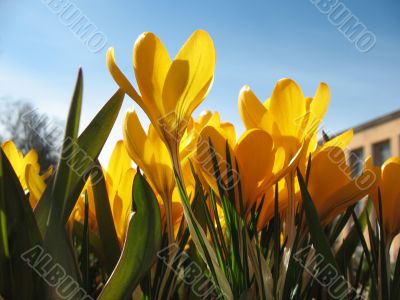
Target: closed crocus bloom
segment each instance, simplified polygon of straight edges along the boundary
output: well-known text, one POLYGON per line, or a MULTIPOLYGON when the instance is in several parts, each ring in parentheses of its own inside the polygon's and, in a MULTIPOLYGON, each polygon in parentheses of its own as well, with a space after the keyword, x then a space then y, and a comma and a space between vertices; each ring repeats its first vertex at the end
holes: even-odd
POLYGON ((124 140, 128 154, 144 173, 149 180, 152 186, 163 199, 171 199, 175 184, 173 171, 167 148, 156 131, 153 125, 150 124, 147 135, 146 134, 134 109, 130 109, 125 115, 123 132, 124 140))
POLYGON ((151 123, 147 134, 146 134, 141 124, 135 111, 131 109, 125 115, 123 132, 124 136, 124 141, 128 154, 144 173, 150 184, 163 201, 167 216, 169 241, 173 242, 172 206, 172 196, 175 186, 174 174, 171 161, 168 150, 166 146, 161 139, 154 126, 151 123))
POLYGON ((381 195, 382 212, 384 229, 386 234, 385 238, 389 246, 393 239, 400 231, 400 212, 399 208, 400 200, 400 188, 398 182, 400 175, 400 157, 391 157, 382 165, 380 177, 377 185, 372 189, 370 195, 373 201, 376 213, 379 217, 379 201, 378 188, 379 188, 381 195))
POLYGON ((52 174, 53 168, 51 167, 44 173, 40 175, 40 167, 38 161, 38 155, 36 151, 32 149, 25 155, 21 154, 23 153, 17 149, 15 145, 12 141, 7 141, 2 144, 2 149, 7 157, 15 173, 19 180, 22 187, 25 192, 29 192, 29 200, 33 209, 35 207, 46 187, 45 180, 52 174))
POLYGON ((208 94, 214 78, 215 56, 215 50, 213 42, 208 33, 202 30, 198 30, 193 33, 179 51, 174 60, 171 60, 166 48, 161 41, 155 34, 148 32, 144 33, 136 40, 133 51, 133 66, 140 95, 115 63, 114 51, 111 47, 107 53, 107 65, 112 76, 117 83, 134 101, 138 103, 148 116, 155 129, 167 146, 172 155, 178 156, 178 148, 181 137, 186 128, 192 113, 208 94))
POLYGON ((132 161, 128 154, 128 153, 122 140, 117 142, 111 155, 107 170, 105 173, 106 185, 115 227, 120 244, 122 245, 124 242, 132 208, 132 187, 135 174, 135 169, 132 168, 132 161))

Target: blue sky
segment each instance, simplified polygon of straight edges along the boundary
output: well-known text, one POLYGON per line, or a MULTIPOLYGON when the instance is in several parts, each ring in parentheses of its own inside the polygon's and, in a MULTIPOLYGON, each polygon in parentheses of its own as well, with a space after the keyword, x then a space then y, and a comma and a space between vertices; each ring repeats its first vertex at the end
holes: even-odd
MULTIPOLYGON (((131 59, 132 46, 138 35, 145 31, 152 31, 162 39, 173 57, 192 31, 201 28, 207 30, 213 38, 217 51, 217 62, 214 86, 209 96, 195 113, 207 109, 219 111, 223 120, 232 121, 240 133, 243 129, 237 109, 237 95, 243 84, 249 84, 261 100, 268 99, 277 80, 288 76, 298 82, 306 95, 313 95, 319 81, 327 82, 331 89, 331 103, 323 125, 327 131, 338 131, 393 110, 400 108, 400 2, 396 0, 389 1, 342 1, 350 10, 376 37, 376 46, 367 53, 361 53, 309 0, 241 1, 204 0, 200 1, 96 1, 90 0, 75 2, 64 0, 64 3, 74 3, 107 38, 107 46, 99 53, 92 53, 87 48, 47 5, 45 0, 0 0, 0 99, 23 99, 31 101, 42 111, 63 119, 66 115, 78 67, 83 66, 85 83, 82 127, 86 125, 117 87, 105 67, 105 53, 108 46, 114 46, 118 63, 127 75, 134 80, 131 59)), ((122 112, 134 103, 127 96, 123 109, 101 158, 106 163, 113 144, 121 135, 122 112)))

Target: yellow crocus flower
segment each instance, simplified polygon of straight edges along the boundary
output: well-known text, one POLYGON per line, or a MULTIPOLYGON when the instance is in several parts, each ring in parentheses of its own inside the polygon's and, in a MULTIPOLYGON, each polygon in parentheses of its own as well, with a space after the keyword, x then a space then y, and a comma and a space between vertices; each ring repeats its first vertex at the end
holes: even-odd
MULTIPOLYGON (((270 135, 266 132, 260 129, 252 129, 245 132, 241 137, 238 142, 232 145, 228 143, 228 147, 231 158, 231 166, 228 165, 226 153, 227 141, 226 135, 222 129, 210 126, 206 126, 202 131, 198 143, 196 160, 201 166, 201 171, 207 182, 218 194, 217 182, 222 183, 227 189, 234 189, 235 193, 237 209, 238 209, 239 193, 238 185, 240 182, 242 193, 242 199, 245 212, 248 213, 253 205, 259 204, 262 197, 270 188, 275 182, 285 175, 287 171, 284 167, 285 153, 282 148, 276 148, 270 135), (215 179, 213 163, 210 153, 209 140, 212 143, 220 172, 220 178, 215 179), (231 168, 233 178, 229 178, 228 168, 231 168)), ((265 213, 263 209, 261 214, 265 213)))
MULTIPOLYGON (((328 86, 324 83, 320 84, 313 98, 309 98, 305 97, 302 91, 295 81, 288 79, 282 79, 277 82, 271 96, 265 103, 261 103, 256 96, 248 86, 244 86, 239 95, 239 111, 243 122, 247 129, 256 128, 263 129, 271 135, 275 144, 284 148, 286 153, 286 159, 285 164, 290 164, 294 157, 299 156, 298 161, 298 167, 304 171, 308 154, 315 150, 318 141, 317 132, 321 122, 326 112, 329 102, 330 95, 328 86)), ((287 218, 289 242, 288 243, 289 250, 294 241, 295 227, 295 213, 296 205, 294 195, 295 170, 286 177, 289 202, 287 218)))
POLYGON ((25 155, 19 150, 17 148, 13 142, 9 140, 5 142, 1 146, 11 165, 14 171, 20 182, 22 188, 25 192, 29 192, 29 200, 33 209, 39 200, 45 188, 45 180, 53 173, 53 168, 51 167, 44 173, 40 176, 40 167, 38 161, 38 155, 36 151, 32 149, 25 155))
MULTIPOLYGON (((103 170, 104 177, 109 201, 115 228, 120 244, 121 246, 124 242, 127 228, 132 207, 132 188, 135 171, 132 167, 132 162, 121 139, 115 145, 110 158, 107 170, 103 170)), ((84 202, 84 196, 86 192, 89 203, 89 226, 92 232, 97 232, 97 227, 96 214, 93 190, 93 186, 92 179, 89 179, 76 205, 75 220, 81 222, 84 220, 84 211, 85 207, 84 202)))
POLYGON ((154 126, 150 124, 147 135, 146 134, 134 109, 132 109, 127 111, 124 121, 123 130, 124 141, 128 154, 144 173, 153 187, 161 197, 163 199, 171 199, 175 184, 173 171, 171 162, 167 148, 156 131, 154 126))
POLYGON ((308 184, 308 189, 316 207, 320 220, 322 224, 328 224, 336 217, 343 212, 349 207, 367 195, 378 179, 379 175, 379 169, 366 167, 361 175, 353 180, 352 175, 352 169, 347 163, 344 151, 339 147, 325 147, 321 150, 316 152, 312 157, 311 166, 308 184))
MULTIPOLYGON (((167 218, 168 228, 167 232, 171 243, 173 241, 172 206, 173 193, 175 188, 174 174, 172 164, 167 147, 161 139, 154 126, 150 124, 147 135, 146 134, 134 109, 129 109, 125 116, 123 129, 124 141, 128 154, 144 173, 150 184, 162 200, 165 208, 167 218)), ((184 173, 190 175, 188 171, 184 173)))
POLYGON ((174 60, 171 60, 166 48, 158 37, 153 33, 145 32, 136 40, 133 51, 133 66, 140 95, 118 67, 115 61, 113 47, 108 50, 106 59, 108 68, 116 83, 144 110, 158 134, 166 144, 174 160, 178 161, 179 143, 188 123, 192 113, 208 94, 213 81, 216 56, 213 42, 208 33, 202 30, 196 30, 189 38, 180 50, 174 60))
POLYGON ((125 239, 127 228, 132 207, 132 189, 134 177, 136 173, 135 169, 132 166, 132 162, 122 140, 119 140, 116 144, 110 158, 107 170, 105 173, 105 178, 107 187, 107 191, 115 227, 120 244, 122 245, 125 239))
POLYGON ((303 143, 312 143, 312 147, 315 148, 317 144, 316 134, 319 126, 326 112, 329 102, 330 95, 328 86, 324 83, 320 84, 313 98, 309 98, 305 97, 302 91, 295 81, 288 79, 281 79, 277 83, 270 98, 265 103, 261 103, 252 91, 249 86, 244 86, 240 92, 239 97, 239 111, 243 122, 247 129, 256 128, 260 128, 268 132, 273 136, 274 142, 284 145, 289 158, 294 156, 303 143))
POLYGON ((233 124, 226 122, 221 122, 219 113, 217 112, 211 113, 213 112, 205 110, 201 112, 198 118, 194 120, 190 119, 187 129, 184 134, 181 141, 180 146, 180 158, 185 164, 187 159, 191 159, 195 156, 197 144, 198 139, 203 128, 207 126, 211 126, 217 128, 221 128, 225 132, 227 137, 231 144, 234 144, 236 140, 236 133, 233 124))
POLYGON ((400 212, 399 208, 400 198, 400 189, 398 183, 400 176, 400 157, 391 157, 381 166, 381 173, 377 185, 372 190, 370 194, 373 201, 376 213, 379 217, 379 203, 378 188, 380 189, 381 195, 382 209, 383 223, 386 236, 385 237, 386 241, 389 245, 393 239, 400 231, 400 212))
MULTIPOLYGON (((345 154, 345 150, 353 135, 353 131, 349 130, 332 139, 319 147, 311 156, 311 164, 309 178, 307 187, 318 213, 320 220, 322 224, 328 224, 336 217, 343 212, 350 206, 354 204, 368 194, 375 184, 379 176, 379 169, 370 167, 368 158, 364 172, 357 178, 353 178, 351 166, 347 162, 345 154)), ((280 212, 284 211, 288 206, 288 196, 280 187, 279 198, 279 208, 280 212)), ((297 180, 295 185, 296 203, 301 202, 301 193, 297 180)), ((270 206, 269 220, 273 215, 273 205, 270 206)))

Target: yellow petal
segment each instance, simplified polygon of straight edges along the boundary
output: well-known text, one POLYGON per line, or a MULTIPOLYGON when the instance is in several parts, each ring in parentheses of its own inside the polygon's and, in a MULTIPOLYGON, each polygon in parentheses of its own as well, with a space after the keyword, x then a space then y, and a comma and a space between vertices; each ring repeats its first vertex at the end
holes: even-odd
POLYGON ((123 211, 129 211, 131 210, 132 198, 132 186, 134 177, 136 172, 133 168, 131 168, 124 173, 126 174, 123 174, 122 179, 120 183, 117 188, 118 189, 118 193, 120 196, 123 202, 123 211))
POLYGON ((24 169, 23 160, 23 156, 21 152, 16 148, 15 144, 11 141, 7 141, 2 144, 2 148, 4 152, 11 164, 17 176, 20 177, 24 169))
POLYGON ((45 180, 49 178, 53 173, 54 170, 52 169, 54 169, 52 165, 41 175, 41 177, 44 181, 45 180))
POLYGON ((329 87, 324 83, 320 83, 318 88, 313 99, 310 104, 310 118, 308 122, 306 130, 312 134, 317 131, 319 126, 323 119, 328 107, 330 99, 330 94, 329 87))
POLYGON ((135 89, 126 77, 119 68, 116 63, 114 53, 114 48, 109 48, 106 55, 106 63, 109 71, 116 83, 120 86, 123 91, 127 94, 144 109, 145 109, 143 102, 141 98, 135 89))
POLYGON ((272 137, 266 132, 260 129, 253 129, 245 132, 240 139, 235 149, 235 156, 239 164, 240 182, 241 182, 243 199, 245 208, 251 207, 258 199, 263 192, 259 188, 264 181, 271 177, 274 164, 274 153, 272 137))
POLYGON ((340 214, 344 212, 347 208, 353 205, 360 200, 369 193, 370 189, 378 178, 379 169, 378 171, 376 167, 375 169, 370 169, 371 173, 365 172, 361 175, 354 181, 352 181, 342 186, 333 192, 325 201, 324 205, 319 207, 319 211, 318 212, 321 220, 324 224, 328 224, 336 217, 340 214), (359 183, 368 183, 368 185, 363 186, 359 183))
POLYGON ((176 108, 175 112, 178 118, 184 118, 188 117, 207 95, 213 81, 216 57, 214 44, 211 38, 207 32, 203 30, 196 30, 189 38, 182 47, 175 58, 173 63, 174 67, 169 69, 163 92, 163 97, 171 109, 176 102, 176 108))
POLYGON ((111 155, 111 157, 109 163, 107 172, 109 173, 112 179, 114 185, 117 186, 120 182, 122 177, 125 173, 127 170, 131 168, 131 160, 126 149, 124 144, 122 140, 121 140, 116 143, 116 144, 111 155))
POLYGON ((132 159, 145 173, 149 173, 150 171, 146 164, 143 160, 145 153, 145 149, 144 149, 147 137, 144 131, 137 115, 133 108, 126 112, 125 117, 123 124, 123 133, 125 146, 127 151, 129 155, 132 159))
POLYGON ((261 123, 262 123, 263 115, 267 112, 264 106, 259 100, 247 84, 241 90, 239 94, 239 99, 238 103, 239 107, 239 112, 243 123, 247 129, 256 128, 262 128, 261 123))
POLYGON ((126 114, 124 122, 124 142, 129 155, 133 160, 143 171, 150 180, 153 186, 163 197, 170 197, 174 186, 174 177, 168 150, 160 137, 154 126, 150 125, 148 135, 146 135, 134 110, 129 110, 126 114))
POLYGON ((234 145, 236 144, 236 132, 235 128, 233 124, 228 122, 225 122, 220 124, 221 129, 224 133, 224 134, 227 139, 229 144, 233 146, 234 145))
POLYGON ((41 197, 46 187, 46 185, 42 178, 40 177, 35 169, 32 165, 28 164, 26 167, 25 172, 25 178, 30 195, 30 201, 32 208, 34 208, 41 197))
MULTIPOLYGON (((154 33, 146 32, 139 36, 135 43, 133 53, 133 62, 137 83, 143 99, 149 109, 153 109, 154 105, 163 116, 165 112, 169 112, 164 109, 165 102, 163 103, 162 91, 166 77, 171 65, 171 60, 165 47, 159 38, 154 33)), ((164 101, 169 101, 169 99, 164 99, 164 101)))
POLYGON ((275 123, 277 127, 275 130, 279 131, 279 135, 292 137, 300 139, 304 134, 303 121, 307 118, 306 101, 300 88, 292 79, 280 79, 276 85, 273 91, 270 102, 270 112, 276 121, 275 123))
POLYGON ((309 181, 309 190, 311 195, 314 200, 317 207, 328 205, 326 201, 330 196, 333 193, 350 182, 351 182, 351 170, 346 163, 345 155, 342 149, 335 147, 331 147, 317 153, 312 159, 309 181))
MULTIPOLYGON (((227 186, 228 180, 226 152, 226 145, 227 139, 223 135, 223 133, 219 131, 215 128, 210 126, 206 126, 201 132, 197 145, 196 162, 201 166, 202 174, 214 191, 218 191, 217 182, 219 180, 224 183, 225 186, 227 186), (215 178, 214 166, 210 152, 210 141, 213 147, 220 172, 220 178, 215 178)), ((229 149, 232 159, 234 159, 233 151, 231 146, 229 144, 229 149)), ((236 183, 236 177, 232 180, 236 183)), ((235 167, 232 164, 231 168, 235 167)))
POLYGON ((23 161, 25 165, 30 164, 38 170, 40 171, 40 167, 38 163, 38 156, 37 152, 33 149, 31 149, 25 156, 23 160, 23 161))
POLYGON ((322 145, 318 150, 319 151, 325 150, 326 149, 330 147, 338 147, 344 150, 349 144, 351 141, 353 137, 353 131, 354 130, 350 129, 333 138, 327 142, 322 145))
POLYGON ((200 113, 198 118, 196 119, 196 123, 203 125, 205 125, 215 114, 208 110, 205 110, 200 113))
MULTIPOLYGON (((387 238, 393 238, 396 234, 400 232, 400 215, 398 207, 400 200, 400 190, 398 186, 398 180, 400 176, 400 157, 392 157, 385 162, 382 167, 381 177, 379 183, 379 188, 381 192, 382 208, 382 212, 385 230, 388 236, 387 238)), ((375 210, 378 215, 379 209, 379 205, 378 186, 375 186, 371 192, 371 197, 374 202, 375 210)))

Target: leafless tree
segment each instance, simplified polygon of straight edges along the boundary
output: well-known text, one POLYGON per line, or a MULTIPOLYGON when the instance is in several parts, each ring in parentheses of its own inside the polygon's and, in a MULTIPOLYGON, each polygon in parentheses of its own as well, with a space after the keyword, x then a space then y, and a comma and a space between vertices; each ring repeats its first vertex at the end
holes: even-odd
POLYGON ((30 103, 26 101, 12 101, 2 98, 0 98, 0 128, 0 141, 11 139, 24 154, 33 148, 37 151, 41 168, 45 171, 50 165, 54 165, 58 162, 59 151, 63 135, 63 126, 61 122, 41 112, 30 103))

